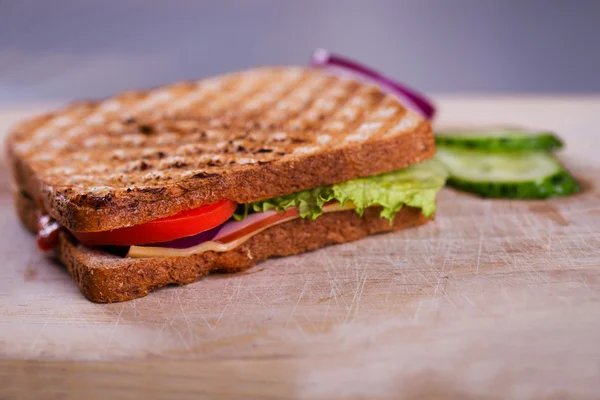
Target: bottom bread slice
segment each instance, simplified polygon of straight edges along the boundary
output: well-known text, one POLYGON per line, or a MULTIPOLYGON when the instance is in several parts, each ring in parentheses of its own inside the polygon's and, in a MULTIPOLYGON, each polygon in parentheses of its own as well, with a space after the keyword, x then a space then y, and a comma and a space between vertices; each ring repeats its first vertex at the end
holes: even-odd
MULTIPOLYGON (((392 224, 379 216, 380 209, 375 206, 366 210, 361 218, 354 210, 327 213, 314 220, 297 219, 277 225, 260 232, 238 247, 230 251, 218 253, 212 251, 185 257, 145 258, 134 258, 120 257, 98 249, 77 244, 67 232, 61 232, 58 246, 56 250, 59 259, 66 267, 83 294, 90 300, 96 302, 117 302, 130 300, 145 296, 152 290, 170 284, 188 284, 199 280, 212 271, 234 272, 244 270, 270 257, 286 256, 317 249, 329 245, 353 241, 373 234, 421 225, 429 220, 417 208, 403 207, 395 216, 392 224)), ((22 221, 30 230, 35 231, 35 202, 18 195, 16 201, 17 211, 22 221)))

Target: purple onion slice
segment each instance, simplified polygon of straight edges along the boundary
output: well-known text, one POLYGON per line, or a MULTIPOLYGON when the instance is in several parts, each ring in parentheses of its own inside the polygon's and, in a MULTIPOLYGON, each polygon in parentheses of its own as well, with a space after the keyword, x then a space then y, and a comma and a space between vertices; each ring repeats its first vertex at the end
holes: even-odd
POLYGON ((344 75, 361 81, 365 81, 380 86, 383 91, 393 94, 398 97, 405 106, 421 114, 424 118, 431 119, 434 117, 436 110, 432 102, 423 95, 401 83, 395 81, 366 66, 354 61, 332 53, 324 49, 318 49, 313 52, 311 61, 311 65, 315 67, 323 68, 340 75, 344 75))
POLYGON ((195 246, 205 242, 213 239, 218 233, 224 224, 220 225, 210 229, 191 236, 175 239, 171 241, 149 244, 143 246, 160 247, 170 248, 177 249, 183 249, 195 246))

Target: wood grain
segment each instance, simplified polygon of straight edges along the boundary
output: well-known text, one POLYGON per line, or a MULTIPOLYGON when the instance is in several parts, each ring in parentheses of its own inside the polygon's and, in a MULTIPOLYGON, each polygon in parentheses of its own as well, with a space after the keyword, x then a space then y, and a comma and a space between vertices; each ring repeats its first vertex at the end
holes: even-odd
POLYGON ((585 185, 585 192, 573 197, 542 202, 485 200, 444 189, 436 221, 420 228, 375 237, 298 256, 268 261, 240 275, 214 275, 197 284, 160 290, 146 298, 120 304, 100 305, 86 301, 62 268, 37 251, 30 235, 19 226, 11 206, 7 176, 2 174, 0 197, 0 221, 4 234, 0 247, 3 262, 0 294, 0 398, 106 398, 110 396, 172 398, 224 397, 273 398, 594 398, 600 393, 600 224, 600 161, 597 157, 600 99, 522 98, 441 98, 441 123, 508 121, 556 129, 566 140, 569 148, 561 156, 585 185))

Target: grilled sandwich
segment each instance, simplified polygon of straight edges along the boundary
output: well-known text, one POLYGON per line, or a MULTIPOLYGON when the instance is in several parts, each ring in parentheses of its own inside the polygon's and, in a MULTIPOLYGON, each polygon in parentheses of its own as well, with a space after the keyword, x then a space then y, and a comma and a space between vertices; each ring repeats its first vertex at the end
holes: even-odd
POLYGON ((192 82, 178 83, 146 91, 130 91, 101 101, 74 103, 58 111, 17 124, 7 139, 7 147, 16 188, 15 203, 20 220, 37 236, 41 248, 53 248, 84 295, 93 302, 116 302, 137 298, 167 284, 187 284, 198 280, 212 271, 240 271, 272 256, 285 256, 353 240, 372 234, 415 226, 429 221, 435 209, 435 195, 445 181, 445 172, 430 158, 436 153, 430 123, 378 87, 314 68, 290 67, 264 67, 192 82))

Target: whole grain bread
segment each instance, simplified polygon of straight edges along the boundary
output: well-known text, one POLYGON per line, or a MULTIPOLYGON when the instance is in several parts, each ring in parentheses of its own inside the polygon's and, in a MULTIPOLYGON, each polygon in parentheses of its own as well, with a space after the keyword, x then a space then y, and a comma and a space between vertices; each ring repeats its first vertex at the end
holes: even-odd
MULTIPOLYGON (((396 215, 391 226, 388 221, 379 217, 380 208, 373 207, 365 210, 362 218, 353 210, 325 214, 313 221, 302 219, 297 219, 271 227, 257 234, 241 245, 233 250, 221 253, 210 252, 184 257, 158 258, 125 258, 110 254, 100 249, 91 248, 78 244, 65 232, 61 232, 57 254, 60 260, 66 267, 83 294, 90 300, 96 302, 114 302, 125 301, 145 296, 152 290, 171 284, 188 284, 199 280, 212 271, 235 272, 247 269, 268 258, 280 256, 286 256, 320 248, 329 245, 357 240, 368 235, 416 226, 428 221, 417 208, 403 207, 396 215)), ((37 230, 35 222, 36 205, 34 201, 19 195, 15 198, 18 214, 23 223, 33 232, 37 230)))
POLYGON ((430 124, 376 87, 333 75, 318 69, 291 67, 267 67, 191 82, 184 82, 146 91, 126 92, 103 101, 76 103, 56 112, 25 121, 14 128, 6 143, 14 177, 18 186, 40 202, 45 211, 62 225, 73 231, 100 231, 138 224, 224 199, 246 203, 363 176, 381 173, 400 168, 432 157, 435 151, 430 124))

